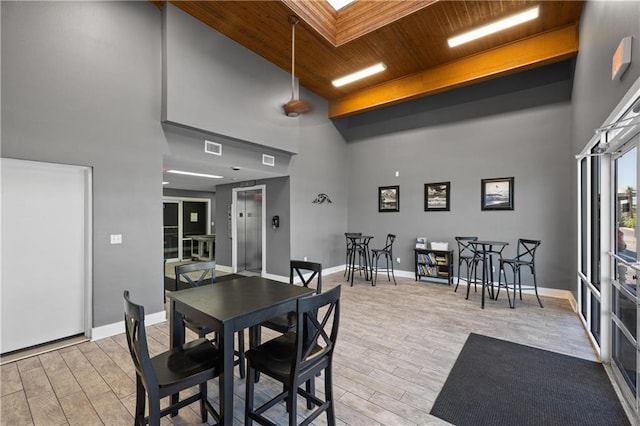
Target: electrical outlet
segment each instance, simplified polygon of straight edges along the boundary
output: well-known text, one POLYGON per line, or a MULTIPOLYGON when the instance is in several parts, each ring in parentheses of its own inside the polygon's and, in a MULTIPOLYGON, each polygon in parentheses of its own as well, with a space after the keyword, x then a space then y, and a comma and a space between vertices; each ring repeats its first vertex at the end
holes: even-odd
POLYGON ((110 244, 122 244, 122 234, 111 234, 110 237, 110 244))
POLYGON ((305 262, 307 261, 307 257, 306 256, 303 258, 305 262))
POLYGON ((401 260, 400 261, 400 257, 399 256, 396 260, 397 263, 399 264, 401 260))

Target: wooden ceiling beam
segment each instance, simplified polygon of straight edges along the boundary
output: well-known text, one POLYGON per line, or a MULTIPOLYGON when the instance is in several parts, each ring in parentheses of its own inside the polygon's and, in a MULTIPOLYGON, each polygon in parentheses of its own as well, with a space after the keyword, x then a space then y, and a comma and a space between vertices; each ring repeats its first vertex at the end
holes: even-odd
POLYGON ((370 110, 480 82, 568 59, 578 54, 578 30, 577 23, 545 33, 439 66, 366 89, 329 102, 329 118, 338 118, 370 110))

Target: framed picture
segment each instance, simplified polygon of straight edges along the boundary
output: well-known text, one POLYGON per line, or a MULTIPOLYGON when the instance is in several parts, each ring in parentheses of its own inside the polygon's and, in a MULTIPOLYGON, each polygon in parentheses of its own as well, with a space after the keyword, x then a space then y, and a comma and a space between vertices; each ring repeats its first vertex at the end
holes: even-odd
POLYGON ((450 211, 450 182, 440 182, 438 183, 428 183, 424 185, 424 211, 450 211))
POLYGON ((481 210, 514 210, 514 177, 508 177, 504 178, 481 179, 481 210))
POLYGON ((379 187, 379 212, 399 212, 399 186, 385 186, 383 187, 379 187))

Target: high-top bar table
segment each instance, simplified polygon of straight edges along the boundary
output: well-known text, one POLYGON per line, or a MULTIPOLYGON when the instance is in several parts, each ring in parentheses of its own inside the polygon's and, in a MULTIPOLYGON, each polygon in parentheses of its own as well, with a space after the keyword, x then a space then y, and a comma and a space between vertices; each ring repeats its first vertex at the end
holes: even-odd
POLYGON ((351 241, 353 249, 349 261, 348 269, 351 276, 347 276, 347 281, 351 280, 351 286, 353 286, 353 279, 355 271, 355 258, 358 253, 362 251, 365 265, 360 267, 364 269, 365 275, 365 280, 372 280, 369 275, 370 271, 370 264, 369 243, 373 236, 367 236, 355 234, 345 234, 347 238, 351 241))
MULTIPOLYGON (((481 308, 484 309, 485 303, 485 288, 491 283, 491 289, 490 298, 493 298, 493 268, 492 256, 497 255, 501 256, 501 254, 508 242, 483 240, 471 240, 467 242, 470 244, 477 256, 481 256, 482 258, 483 269, 482 282, 482 297, 481 308), (491 281, 488 280, 490 276, 491 281)), ((468 299, 469 295, 470 284, 468 281, 467 286, 467 294, 466 298, 468 299)), ((474 270, 474 280, 476 273, 474 270)))
MULTIPOLYGON (((234 333, 246 328, 259 326, 262 322, 296 309, 296 300, 301 297, 313 294, 314 289, 287 284, 259 277, 244 277, 195 288, 167 293, 170 304, 169 316, 170 324, 170 343, 172 348, 185 342, 184 316, 190 318, 218 333, 222 362, 219 389, 221 424, 229 425, 233 424, 233 405, 234 333)), ((250 333, 250 340, 254 343, 257 333, 254 327, 250 333)))

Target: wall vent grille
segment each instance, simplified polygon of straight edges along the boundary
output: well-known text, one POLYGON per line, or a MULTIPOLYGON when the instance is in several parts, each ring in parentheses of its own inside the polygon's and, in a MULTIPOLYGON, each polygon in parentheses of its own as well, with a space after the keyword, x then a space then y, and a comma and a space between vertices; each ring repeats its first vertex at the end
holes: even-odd
POLYGON ((265 165, 273 167, 275 166, 275 157, 270 155, 264 154, 262 156, 262 164, 265 165))
POLYGON ((204 149, 205 153, 207 153, 220 156, 222 155, 222 145, 219 143, 206 140, 205 139, 205 144, 204 149))

